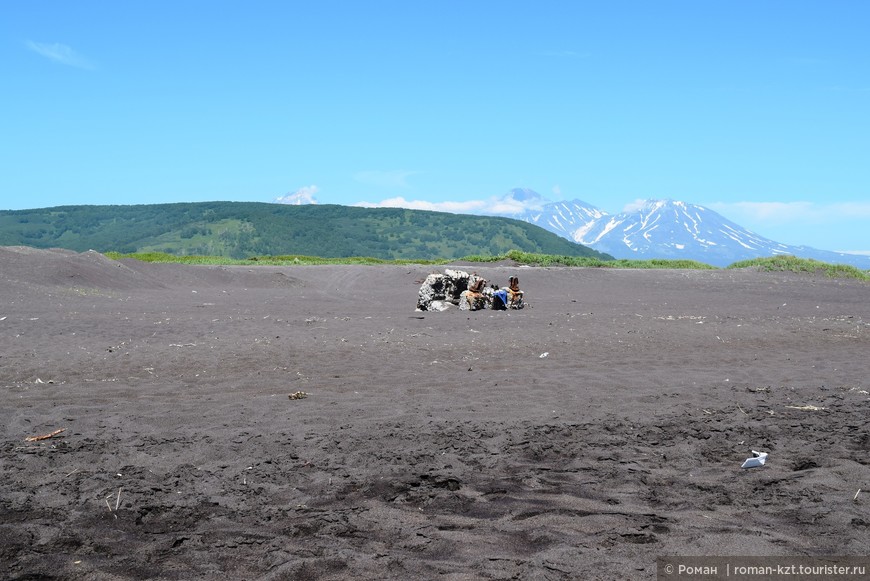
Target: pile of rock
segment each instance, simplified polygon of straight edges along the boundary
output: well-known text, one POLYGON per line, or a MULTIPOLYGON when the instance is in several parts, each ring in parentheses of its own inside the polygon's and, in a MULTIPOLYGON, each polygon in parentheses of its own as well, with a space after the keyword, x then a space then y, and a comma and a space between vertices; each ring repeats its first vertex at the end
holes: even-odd
POLYGON ((458 305, 461 293, 467 290, 470 275, 463 271, 446 269, 444 274, 434 273, 428 275, 420 288, 418 295, 417 310, 422 311, 442 311, 448 308, 450 304, 458 305))
POLYGON ((418 295, 417 311, 443 311, 452 305, 457 306, 462 310, 501 309, 509 308, 516 309, 523 308, 522 291, 508 292, 508 287, 501 289, 493 285, 488 285, 486 280, 475 273, 470 274, 459 270, 445 269, 444 274, 435 273, 428 275, 420 288, 418 295))

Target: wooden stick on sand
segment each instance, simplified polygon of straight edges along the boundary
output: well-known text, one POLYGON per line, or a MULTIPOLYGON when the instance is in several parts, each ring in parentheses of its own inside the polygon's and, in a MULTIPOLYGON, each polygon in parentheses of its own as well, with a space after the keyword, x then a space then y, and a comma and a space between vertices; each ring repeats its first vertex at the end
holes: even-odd
POLYGON ((58 435, 62 433, 67 429, 61 428, 50 433, 41 435, 25 437, 25 441, 31 442, 34 441, 39 441, 49 439, 58 435))

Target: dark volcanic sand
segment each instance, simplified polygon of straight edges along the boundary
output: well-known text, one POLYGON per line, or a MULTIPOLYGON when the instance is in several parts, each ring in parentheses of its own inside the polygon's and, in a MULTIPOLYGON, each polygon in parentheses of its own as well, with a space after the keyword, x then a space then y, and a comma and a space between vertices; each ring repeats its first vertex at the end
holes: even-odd
POLYGON ((516 273, 532 307, 518 312, 414 312, 420 281, 434 268, 421 266, 201 267, 111 261, 99 254, 0 247, 0 430, 0 578, 18 579, 651 579, 658 555, 867 555, 870 550, 870 363, 870 285, 856 281, 750 271, 663 271, 465 266, 502 285, 516 273), (753 449, 770 453, 766 467, 740 470, 753 449), (53 439, 27 443, 25 439, 63 428, 53 439))

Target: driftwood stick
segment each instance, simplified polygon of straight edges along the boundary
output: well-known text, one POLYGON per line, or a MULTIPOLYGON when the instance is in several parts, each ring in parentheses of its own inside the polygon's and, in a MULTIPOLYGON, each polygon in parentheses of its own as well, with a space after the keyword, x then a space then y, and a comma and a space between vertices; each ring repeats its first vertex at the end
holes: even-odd
POLYGON ((31 442, 34 441, 39 441, 49 439, 58 435, 62 433, 67 429, 61 428, 50 433, 41 435, 25 437, 25 441, 31 442))

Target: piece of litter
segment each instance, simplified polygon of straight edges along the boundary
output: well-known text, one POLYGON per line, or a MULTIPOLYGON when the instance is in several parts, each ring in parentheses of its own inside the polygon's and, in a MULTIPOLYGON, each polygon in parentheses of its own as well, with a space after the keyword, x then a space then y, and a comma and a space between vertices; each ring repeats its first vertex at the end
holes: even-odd
POLYGON ((854 501, 856 501, 860 492, 861 492, 861 489, 858 489, 858 490, 853 498, 854 501))
POLYGON ((547 352, 543 352, 539 357, 539 358, 543 358, 541 359, 548 357, 549 353, 547 352))
POLYGON ((746 459, 742 464, 741 468, 750 468, 763 466, 765 464, 768 453, 763 452, 759 452, 752 450, 753 457, 746 459))

